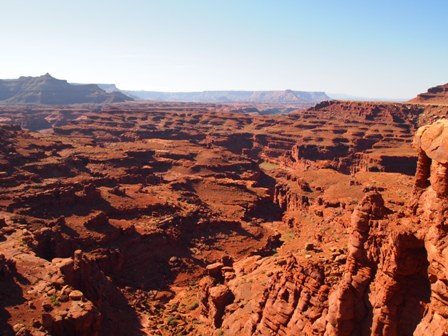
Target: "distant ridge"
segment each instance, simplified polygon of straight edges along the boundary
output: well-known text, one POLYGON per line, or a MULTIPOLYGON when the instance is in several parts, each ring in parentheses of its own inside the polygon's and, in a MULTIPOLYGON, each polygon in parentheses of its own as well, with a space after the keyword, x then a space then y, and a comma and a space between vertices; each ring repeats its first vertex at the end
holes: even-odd
POLYGON ((0 104, 31 104, 54 105, 62 105, 88 103, 109 103, 129 101, 133 99, 120 92, 116 92, 108 93, 100 88, 95 84, 70 84, 65 80, 59 80, 48 74, 37 77, 21 77, 17 79, 12 79, 0 80, 0 104))
POLYGON ((425 93, 421 93, 416 97, 410 100, 409 102, 414 103, 420 103, 443 104, 448 104, 448 82, 447 84, 437 86, 427 89, 429 90, 425 93))
POLYGON ((122 91, 126 94, 136 99, 143 100, 171 101, 178 102, 222 103, 257 103, 280 104, 296 104, 300 105, 309 104, 315 104, 325 100, 332 99, 323 92, 313 92, 284 90, 282 91, 213 91, 191 92, 169 92, 147 91, 122 91))
POLYGON ((118 87, 114 84, 98 84, 97 82, 98 87, 108 93, 117 92, 121 92, 121 90, 117 88, 118 87))

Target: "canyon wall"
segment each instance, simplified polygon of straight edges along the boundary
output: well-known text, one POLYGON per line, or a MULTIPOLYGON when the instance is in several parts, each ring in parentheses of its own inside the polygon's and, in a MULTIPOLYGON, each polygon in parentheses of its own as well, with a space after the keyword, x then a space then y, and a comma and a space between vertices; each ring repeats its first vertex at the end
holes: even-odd
POLYGON ((366 334, 381 335, 442 334, 446 328, 446 223, 446 121, 419 129, 414 141, 415 150, 411 147, 413 135, 422 121, 437 118, 443 109, 411 104, 340 102, 325 102, 311 109, 282 116, 256 116, 231 112, 227 107, 187 104, 147 103, 55 109, 0 107, 0 119, 11 125, 0 125, 0 254, 0 299, 2 303, 0 326, 9 333, 96 334, 105 335, 142 334, 235 335, 353 335, 366 334), (39 132, 23 131, 15 122, 39 132))
MULTIPOLYGON (((417 170, 414 180, 413 195, 407 204, 397 209, 389 209, 377 187, 364 187, 364 195, 352 213, 348 236, 347 252, 345 258, 337 257, 342 263, 331 264, 331 259, 318 260, 295 256, 245 260, 235 264, 236 276, 223 281, 233 300, 220 308, 222 321, 216 328, 225 335, 294 335, 298 334, 335 336, 364 335, 386 336, 395 335, 448 335, 448 303, 447 299, 448 269, 448 228, 447 224, 448 200, 448 120, 440 120, 431 125, 421 127, 415 135, 413 144, 418 154, 417 170), (330 274, 337 274, 337 278, 332 278, 330 274)), ((305 202, 290 197, 278 202, 286 207, 303 209, 305 202)))

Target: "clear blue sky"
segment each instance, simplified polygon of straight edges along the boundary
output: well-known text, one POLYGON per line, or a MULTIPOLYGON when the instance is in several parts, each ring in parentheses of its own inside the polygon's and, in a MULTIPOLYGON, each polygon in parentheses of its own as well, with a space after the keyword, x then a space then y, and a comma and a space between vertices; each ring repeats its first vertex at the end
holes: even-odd
POLYGON ((53 76, 75 82, 115 83, 119 88, 170 91, 183 91, 229 89, 268 90, 277 89, 317 90, 371 97, 410 98, 432 86, 448 82, 448 1, 444 0, 226 0, 128 0, 124 1, 104 0, 0 0, 0 78, 16 78, 22 75, 41 75, 49 71, 53 76))

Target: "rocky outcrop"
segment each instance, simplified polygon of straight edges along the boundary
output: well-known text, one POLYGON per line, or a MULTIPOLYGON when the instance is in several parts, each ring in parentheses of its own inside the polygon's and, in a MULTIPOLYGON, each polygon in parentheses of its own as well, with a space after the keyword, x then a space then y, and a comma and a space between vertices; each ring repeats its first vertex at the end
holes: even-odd
MULTIPOLYGON (((24 243, 20 248, 15 243, 18 239, 25 243, 30 236, 29 230, 8 231, 7 237, 2 243, 2 254, 0 254, 0 295, 1 299, 0 314, 0 329, 4 335, 39 335, 48 333, 55 336, 66 335, 78 335, 83 336, 99 334, 100 315, 93 303, 84 297, 83 293, 74 289, 65 283, 61 271, 61 265, 57 260, 50 262, 26 251, 24 243), (6 322, 10 317, 10 326, 6 322)), ((10 224, 9 218, 6 225, 10 224)))
MULTIPOLYGON (((232 303, 203 310, 205 316, 213 312, 214 316, 219 316, 219 323, 213 324, 225 335, 315 335, 338 336, 373 335, 377 336, 402 335, 446 335, 448 331, 447 271, 448 233, 446 221, 448 209, 447 174, 448 151, 446 150, 448 121, 441 121, 418 130, 414 142, 418 157, 414 196, 410 201, 408 208, 393 211, 387 207, 378 189, 374 187, 365 187, 365 194, 352 213, 346 261, 342 275, 332 289, 326 273, 329 265, 311 260, 304 261, 292 256, 283 261, 273 261, 271 257, 237 262, 234 267, 236 275, 218 284, 203 279, 202 302, 211 307, 214 301, 211 289, 219 293, 232 293, 234 299, 232 303), (265 270, 269 270, 268 284, 264 284, 265 270), (247 299, 255 300, 253 304, 247 304, 247 299), (258 300, 248 295, 249 290, 258 300)), ((306 208, 290 199, 288 188, 284 185, 277 187, 276 196, 285 211, 288 205, 306 212, 306 208)))
POLYGON ((91 302, 86 300, 82 301, 80 297, 71 295, 74 291, 69 294, 69 299, 70 308, 63 311, 59 309, 54 309, 52 306, 48 305, 47 311, 42 314, 42 326, 53 335, 89 336, 96 336, 100 334, 99 313, 91 302))
POLYGON ((202 279, 200 285, 201 313, 214 328, 219 330, 223 335, 318 335, 323 333, 325 328, 326 304, 328 293, 330 288, 326 283, 324 265, 309 262, 303 265, 292 255, 286 258, 275 259, 256 256, 248 258, 237 263, 231 271, 229 267, 223 267, 224 281, 220 284, 217 279, 209 276, 202 279))
POLYGON ((352 230, 347 260, 346 269, 338 286, 331 294, 329 300, 329 310, 325 335, 411 335, 421 318, 429 296, 426 254, 422 241, 415 236, 408 228, 394 228, 394 222, 387 216, 391 213, 384 205, 384 201, 379 193, 375 191, 369 191, 352 214, 352 230))
POLYGON ((199 298, 201 313, 206 316, 210 324, 215 328, 220 328, 222 324, 224 313, 225 315, 225 308, 234 301, 234 296, 229 287, 223 282, 234 276, 234 271, 230 263, 227 262, 225 267, 223 263, 218 262, 207 266, 207 276, 202 279, 199 284, 199 298))
POLYGON ((346 269, 342 281, 330 296, 326 331, 325 335, 356 335, 360 334, 383 335, 444 335, 448 332, 447 295, 447 264, 446 260, 448 236, 446 225, 446 213, 448 209, 448 197, 447 190, 448 176, 446 172, 448 157, 446 145, 448 137, 446 132, 448 124, 447 120, 441 120, 431 125, 420 128, 415 136, 414 145, 418 152, 418 161, 415 182, 415 196, 410 202, 411 210, 398 216, 389 213, 384 207, 382 197, 377 192, 368 192, 352 215, 352 231, 346 269))
POLYGON ((362 320, 368 316, 368 309, 365 305, 367 287, 373 276, 372 264, 368 259, 367 252, 364 248, 364 244, 369 237, 369 233, 371 220, 380 219, 384 212, 384 202, 381 196, 377 193, 370 193, 363 198, 354 212, 352 216, 352 238, 350 242, 349 251, 347 261, 347 269, 342 281, 337 290, 332 292, 329 301, 329 309, 327 330, 326 335, 349 335, 362 332, 362 320))
POLYGON ((323 267, 310 263, 301 266, 292 255, 286 262, 282 272, 277 273, 271 278, 270 285, 265 290, 262 298, 259 304, 261 309, 258 313, 260 319, 253 334, 258 335, 267 335, 271 334, 280 335, 307 335, 320 334, 323 332, 324 322, 322 318, 326 313, 326 304, 329 288, 325 283, 325 279, 323 267))
POLYGON ((119 271, 123 263, 122 257, 118 251, 94 251, 88 254, 78 250, 74 253, 74 258, 60 259, 53 261, 58 264, 66 282, 75 288, 79 289, 82 294, 89 300, 93 302, 100 314, 97 319, 97 325, 103 334, 114 335, 121 335, 126 334, 126 330, 133 334, 138 326, 138 322, 134 311, 131 310, 122 293, 117 286, 107 274, 112 274, 119 271))
POLYGON ((420 128, 415 137, 414 144, 419 151, 419 170, 416 180, 416 198, 413 204, 413 211, 416 218, 415 223, 422 228, 421 236, 424 241, 429 265, 427 274, 431 284, 431 297, 423 318, 415 330, 415 335, 446 335, 448 331, 448 240, 448 170, 448 120, 441 120, 431 125, 420 128), (429 187, 423 188, 429 183, 429 187))
POLYGON ((291 211, 304 210, 310 206, 310 199, 302 192, 311 190, 307 184, 302 184, 300 180, 297 180, 297 185, 290 183, 280 183, 276 184, 274 191, 274 202, 279 206, 282 211, 291 211))
POLYGON ((447 84, 436 86, 428 89, 426 93, 422 93, 420 94, 408 102, 417 103, 442 104, 448 104, 448 82, 447 84))
POLYGON ((13 276, 13 275, 16 271, 16 265, 14 260, 6 258, 3 254, 0 254, 0 279, 13 276))

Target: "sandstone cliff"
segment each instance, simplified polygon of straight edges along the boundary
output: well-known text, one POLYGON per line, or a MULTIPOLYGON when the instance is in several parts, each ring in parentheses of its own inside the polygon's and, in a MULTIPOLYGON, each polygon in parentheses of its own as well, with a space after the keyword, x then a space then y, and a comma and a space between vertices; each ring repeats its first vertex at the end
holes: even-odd
MULTIPOLYGON (((234 264, 235 275, 218 286, 225 286, 227 295, 233 299, 220 306, 220 323, 213 326, 223 335, 315 335, 338 336, 373 335, 377 336, 404 335, 429 335, 440 336, 448 334, 448 223, 448 120, 441 120, 433 124, 420 128, 416 134, 413 143, 418 153, 417 172, 415 178, 414 194, 407 206, 393 210, 388 208, 380 192, 374 187, 364 188, 365 194, 352 213, 346 261, 340 257, 335 258, 343 261, 344 265, 333 267, 328 259, 319 261, 311 259, 305 261, 303 257, 248 259, 234 264)), ((208 293, 213 291, 214 282, 209 282, 208 293)), ((210 314, 211 305, 205 307, 204 314, 210 314)))
POLYGON ((425 93, 421 93, 416 97, 409 101, 415 103, 439 104, 448 104, 448 82, 447 84, 437 86, 427 89, 429 90, 425 93))

